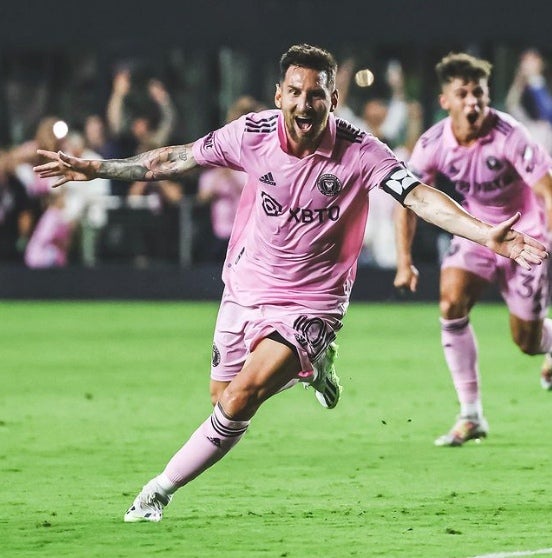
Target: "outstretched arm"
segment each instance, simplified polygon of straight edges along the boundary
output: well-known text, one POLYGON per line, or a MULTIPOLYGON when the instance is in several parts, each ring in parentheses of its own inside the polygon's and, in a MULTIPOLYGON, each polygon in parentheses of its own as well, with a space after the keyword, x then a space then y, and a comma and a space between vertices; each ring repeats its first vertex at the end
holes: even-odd
POLYGON ((546 213, 547 229, 549 233, 552 233, 552 171, 550 171, 534 184, 532 186, 535 193, 542 198, 546 213))
POLYGON ((179 178, 187 171, 197 166, 192 150, 193 143, 159 148, 125 159, 89 160, 72 157, 62 152, 56 152, 37 150, 38 154, 50 161, 46 163, 33 168, 42 178, 59 178, 52 186, 57 187, 69 181, 84 181, 96 178, 106 178, 127 181, 153 181, 179 178))
POLYGON ((530 270, 532 264, 540 264, 548 255, 544 246, 533 238, 511 228, 520 218, 519 212, 508 219, 494 226, 479 220, 468 213, 464 209, 448 196, 440 191, 424 184, 419 184, 408 193, 404 201, 405 206, 425 220, 453 234, 461 236, 478 243, 489 248, 498 254, 509 258, 515 261, 524 268, 530 270))

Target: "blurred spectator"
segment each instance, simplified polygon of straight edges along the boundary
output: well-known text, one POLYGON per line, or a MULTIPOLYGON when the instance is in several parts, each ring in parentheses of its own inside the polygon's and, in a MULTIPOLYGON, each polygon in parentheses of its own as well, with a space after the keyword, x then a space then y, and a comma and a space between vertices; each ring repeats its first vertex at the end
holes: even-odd
MULTIPOLYGON (((29 267, 40 268, 65 266, 68 262, 69 253, 75 233, 79 233, 82 263, 90 266, 95 264, 96 245, 99 229, 106 225, 106 202, 109 191, 109 179, 96 179, 90 183, 91 189, 86 189, 75 183, 70 182, 55 190, 51 189, 48 183, 44 183, 45 193, 42 197, 46 207, 39 219, 25 251, 25 262, 29 267)), ((100 155, 87 147, 83 134, 72 131, 63 139, 59 139, 56 147, 74 156, 100 160, 100 155)))
POLYGON ((545 61, 538 51, 531 49, 522 52, 514 78, 506 98, 506 107, 508 111, 528 128, 532 136, 552 154, 552 94, 544 76, 545 61))
POLYGON ((406 98, 404 76, 402 66, 397 60, 391 60, 387 65, 385 76, 386 83, 390 92, 389 98, 372 98, 366 101, 362 110, 363 128, 367 130, 394 149, 405 144, 410 125, 409 116, 409 103, 406 98))
MULTIPOLYGON (((212 168, 203 171, 200 175, 196 200, 201 205, 210 204, 210 219, 213 236, 209 247, 204 248, 206 258, 212 261, 222 262, 224 260, 239 200, 247 178, 245 173, 227 168, 212 168)), ((251 112, 256 112, 264 108, 257 100, 250 96, 241 96, 228 109, 226 122, 229 122, 251 112)))
MULTIPOLYGON (((398 204, 380 189, 376 189, 370 192, 370 212, 367 222, 364 241, 365 256, 368 262, 383 268, 395 268, 397 261, 395 242, 394 213, 398 204)), ((417 101, 409 101, 405 106, 407 113, 405 125, 398 126, 399 119, 398 115, 402 113, 402 108, 391 117, 394 121, 392 126, 388 117, 389 111, 385 112, 377 99, 367 112, 367 102, 364 115, 369 117, 374 127, 373 134, 386 142, 385 129, 388 134, 394 135, 396 143, 393 147, 396 156, 405 162, 409 159, 414 145, 423 130, 423 114, 421 106, 417 101)), ((421 225, 420 230, 424 230, 425 222, 421 225)))
POLYGON ((117 146, 112 139, 104 119, 99 114, 90 114, 85 119, 83 129, 84 139, 87 147, 105 159, 118 158, 120 154, 117 146))
POLYGON ((401 63, 396 60, 390 60, 387 66, 386 73, 386 82, 389 87, 391 93, 390 97, 387 101, 387 111, 379 131, 381 135, 390 146, 394 148, 400 145, 404 145, 409 121, 408 118, 408 104, 406 98, 405 90, 404 75, 401 63))
POLYGON ((74 224, 68 221, 63 211, 65 193, 61 190, 52 190, 49 199, 48 207, 40 219, 25 250, 25 263, 32 268, 42 268, 61 267, 66 265, 74 224))
POLYGON ((201 204, 210 204, 210 221, 213 235, 209 247, 203 248, 207 260, 220 262, 224 260, 240 196, 247 179, 245 173, 226 168, 214 168, 202 172, 199 179, 197 201, 201 204))
MULTIPOLYGON (((169 141, 176 122, 176 112, 170 96, 161 81, 154 79, 145 79, 138 70, 134 70, 134 74, 129 68, 122 68, 117 71, 114 77, 111 95, 107 107, 107 119, 110 133, 117 143, 119 153, 118 157, 128 157, 152 149, 166 145, 169 141)), ((112 185, 112 192, 117 195, 126 195, 128 191, 128 184, 114 181, 112 185)))
POLYGON ((7 171, 7 160, 6 153, 0 153, 0 261, 22 261, 23 251, 31 235, 33 223, 33 214, 31 202, 24 186, 15 176, 7 171))
POLYGON ((349 103, 349 98, 350 88, 353 81, 355 70, 355 60, 352 58, 348 58, 339 64, 336 76, 336 87, 339 93, 339 97, 338 104, 335 111, 336 116, 349 122, 359 129, 365 130, 366 126, 365 122, 355 114, 349 103))
MULTIPOLYGON (((336 81, 339 92, 339 100, 336 115, 348 121, 359 129, 367 131, 392 147, 399 158, 408 161, 412 147, 422 131, 423 122, 420 103, 406 101, 403 70, 400 63, 394 60, 388 63, 385 78, 391 94, 390 99, 373 98, 366 101, 363 108, 362 119, 357 116, 348 104, 350 86, 353 81, 355 66, 353 59, 348 59, 339 65, 336 81)), ((373 189, 370 193, 370 209, 365 231, 363 251, 360 259, 361 263, 384 268, 394 268, 396 264, 395 232, 393 215, 396 205, 394 199, 379 189, 373 189)))
POLYGON ((362 127, 383 141, 387 143, 387 139, 383 135, 382 127, 387 116, 388 110, 386 103, 383 99, 375 98, 367 101, 364 105, 362 115, 363 123, 362 127))
POLYGON ((122 69, 117 71, 114 77, 112 90, 107 109, 107 117, 111 133, 120 138, 130 139, 132 145, 130 154, 141 152, 166 145, 174 129, 176 118, 175 108, 169 94, 161 81, 157 79, 148 79, 145 92, 141 84, 134 83, 131 69, 122 69))
MULTIPOLYGON (((80 233, 80 257, 86 266, 95 266, 99 232, 107 224, 107 204, 110 191, 110 180, 98 178, 90 182, 90 188, 83 188, 79 183, 69 182, 62 186, 64 193, 64 202, 62 210, 66 223, 72 223, 74 228, 80 233)), ((69 154, 78 157, 83 157, 89 159, 102 159, 101 155, 88 147, 85 142, 85 138, 80 132, 70 132, 63 144, 63 150, 69 154)))
POLYGON ((176 261, 178 257, 179 233, 179 206, 183 196, 182 184, 178 182, 167 180, 152 182, 135 182, 130 185, 127 201, 130 208, 147 210, 147 214, 142 218, 140 224, 131 231, 133 257, 135 265, 142 267, 148 266, 151 260, 176 261))
MULTIPOLYGON (((149 78, 141 69, 128 66, 118 70, 114 76, 112 90, 107 109, 107 118, 110 133, 115 140, 119 151, 118 157, 125 157, 137 154, 165 145, 169 142, 176 123, 176 112, 170 96, 161 80, 149 78)), ((112 193, 125 197, 130 208, 143 210, 138 222, 138 213, 126 222, 134 264, 141 266, 149 265, 150 260, 172 260, 178 258, 179 220, 179 205, 183 195, 182 184, 172 181, 158 181, 156 182, 137 182, 130 184, 123 182, 112 182, 112 193)))
POLYGON ((49 181, 38 178, 31 168, 40 163, 40 157, 36 154, 37 149, 42 149, 52 151, 57 151, 61 148, 63 140, 67 133, 67 127, 60 118, 53 116, 48 116, 41 119, 37 126, 34 138, 27 141, 13 148, 6 153, 7 163, 6 161, 7 172, 14 174, 24 185, 30 197, 40 198, 42 196, 49 194, 49 181))
POLYGON ((13 234, 17 234, 16 247, 16 254, 22 255, 28 241, 37 222, 45 209, 50 191, 50 181, 38 177, 32 170, 33 166, 42 162, 35 150, 40 149, 55 151, 60 150, 67 127, 58 117, 48 116, 41 119, 37 126, 34 137, 11 149, 0 154, 0 184, 3 210, 4 214, 3 219, 9 230, 4 231, 7 235, 6 245, 3 249, 6 257, 13 259, 14 255, 9 247, 13 240, 13 234), (15 230, 12 218, 16 220, 15 230))
MULTIPOLYGON (((404 148, 409 157, 417 141, 421 135, 424 129, 424 113, 422 105, 419 101, 413 100, 409 100, 407 104, 407 123, 402 144, 396 148, 404 148)), ((406 162, 406 157, 404 159, 406 162)))

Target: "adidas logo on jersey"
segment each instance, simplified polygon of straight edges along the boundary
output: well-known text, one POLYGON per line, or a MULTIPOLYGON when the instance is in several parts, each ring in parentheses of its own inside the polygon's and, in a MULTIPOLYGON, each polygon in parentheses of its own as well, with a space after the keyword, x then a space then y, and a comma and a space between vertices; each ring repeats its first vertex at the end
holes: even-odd
POLYGON ((266 184, 274 186, 276 185, 276 183, 271 172, 268 172, 268 173, 259 178, 259 181, 266 184))

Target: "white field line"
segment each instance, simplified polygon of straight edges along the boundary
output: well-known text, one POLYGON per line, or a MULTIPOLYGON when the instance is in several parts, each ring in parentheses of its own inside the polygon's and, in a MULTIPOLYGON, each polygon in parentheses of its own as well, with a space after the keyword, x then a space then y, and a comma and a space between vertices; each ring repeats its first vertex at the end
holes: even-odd
POLYGON ((470 558, 508 558, 529 557, 545 555, 552 555, 552 548, 542 548, 544 549, 530 550, 524 551, 502 552, 483 555, 475 556, 470 558))

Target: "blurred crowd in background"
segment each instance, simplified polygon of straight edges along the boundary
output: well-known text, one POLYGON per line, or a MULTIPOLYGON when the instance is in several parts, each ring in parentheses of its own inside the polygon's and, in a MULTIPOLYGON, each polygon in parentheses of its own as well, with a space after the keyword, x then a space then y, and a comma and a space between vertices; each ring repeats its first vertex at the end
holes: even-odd
MULTIPOLYGON (((203 169, 177 181, 122 183, 100 179, 85 185, 69 183, 55 190, 31 170, 39 161, 36 149, 59 150, 84 158, 124 158, 164 145, 188 142, 246 113, 271 107, 278 68, 272 59, 263 64, 242 53, 222 48, 215 54, 187 55, 176 49, 156 60, 136 56, 107 62, 98 54, 19 54, 0 66, 0 262, 39 268, 120 264, 144 267, 155 265, 185 265, 223 260, 238 200, 245 181, 243 173, 224 169, 203 169)), ((417 139, 427 127, 442 117, 437 104, 437 85, 430 68, 451 49, 443 49, 420 64, 420 56, 398 49, 386 53, 341 52, 337 85, 341 96, 337 115, 382 139, 406 162, 417 139), (375 81, 371 87, 359 87, 354 80, 355 73, 366 66, 374 71, 375 81)), ((548 55, 530 48, 503 50, 501 56, 474 51, 495 63, 495 77, 491 87, 494 107, 507 111, 524 123, 552 154, 552 99, 548 55)), ((394 199, 379 191, 371 192, 370 212, 360 264, 388 268, 396 266, 393 221, 394 199)), ((426 224, 421 224, 413 251, 419 262, 436 263, 445 249, 449 238, 426 224)), ((455 196, 446 183, 440 187, 455 196)))

